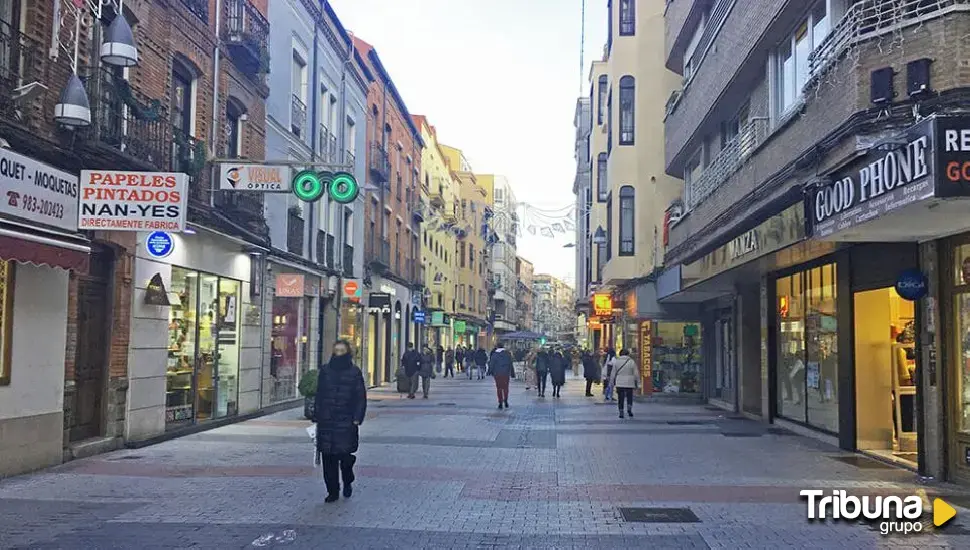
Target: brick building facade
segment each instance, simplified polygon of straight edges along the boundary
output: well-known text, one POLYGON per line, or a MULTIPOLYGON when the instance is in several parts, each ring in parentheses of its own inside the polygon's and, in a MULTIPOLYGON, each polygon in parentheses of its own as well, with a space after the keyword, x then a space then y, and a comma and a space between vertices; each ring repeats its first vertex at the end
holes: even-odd
POLYGON ((737 1, 675 1, 667 4, 667 67, 683 75, 683 87, 668 98, 665 128, 667 173, 685 179, 683 197, 670 205, 665 240, 667 270, 657 278, 660 304, 690 308, 703 327, 704 396, 723 407, 806 432, 841 446, 937 477, 970 480, 964 454, 970 443, 964 435, 963 388, 970 386, 964 376, 964 278, 959 275, 966 252, 966 219, 956 171, 965 153, 956 138, 967 124, 963 116, 970 75, 965 68, 966 44, 951 37, 964 35, 970 24, 967 2, 904 2, 823 0, 818 2, 765 1, 739 9, 737 1))

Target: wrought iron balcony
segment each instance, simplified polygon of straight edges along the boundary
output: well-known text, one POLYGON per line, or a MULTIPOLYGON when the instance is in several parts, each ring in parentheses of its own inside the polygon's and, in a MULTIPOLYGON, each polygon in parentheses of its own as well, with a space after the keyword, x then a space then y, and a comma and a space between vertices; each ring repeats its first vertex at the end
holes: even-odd
POLYGON ((326 162, 336 163, 339 162, 338 156, 337 141, 336 135, 330 132, 329 128, 321 123, 319 135, 319 152, 321 159, 326 162))
POLYGON ((346 243, 343 248, 342 268, 344 277, 353 277, 354 273, 353 265, 354 263, 354 247, 346 243))
POLYGON ((326 267, 333 269, 335 266, 335 240, 334 236, 327 234, 326 237, 326 250, 325 263, 326 267))
POLYGON ((298 212, 298 207, 291 207, 288 212, 287 235, 287 249, 290 253, 302 255, 304 251, 304 247, 305 239, 304 235, 305 221, 298 212))
POLYGON ((265 221, 263 201, 263 193, 255 192, 231 190, 216 191, 215 202, 218 209, 236 222, 254 233, 261 235, 268 234, 268 228, 265 221))
POLYGON ((354 153, 350 151, 345 151, 345 157, 344 164, 350 167, 351 171, 354 172, 356 171, 356 159, 354 153))
POLYGON ((377 183, 388 184, 390 180, 390 164, 387 153, 380 143, 371 143, 368 167, 370 172, 373 176, 377 183))
POLYGON ((868 0, 853 3, 825 38, 819 44, 809 58, 809 81, 822 74, 856 44, 875 38, 893 33, 898 33, 906 27, 923 24, 929 19, 942 16, 953 11, 970 9, 970 0, 868 0))
POLYGON ((179 128, 171 128, 171 152, 169 156, 169 170, 173 172, 181 172, 189 175, 192 180, 190 187, 190 199, 208 204, 210 199, 208 192, 199 182, 203 173, 207 154, 205 142, 187 134, 179 128))
POLYGON ((196 16, 205 23, 208 23, 209 19, 209 0, 181 0, 183 5, 188 9, 188 11, 196 16))
POLYGON ((752 118, 746 125, 739 129, 738 135, 728 142, 704 170, 696 180, 687 182, 685 204, 688 211, 700 204, 735 173, 764 141, 768 134, 768 119, 763 117, 752 118))
POLYGON ((367 242, 367 246, 365 250, 367 259, 370 264, 385 269, 391 268, 391 262, 390 243, 387 239, 381 238, 375 235, 371 235, 367 242))
POLYGON ((307 108, 302 99, 295 94, 291 94, 291 131, 297 136, 302 137, 306 136, 307 108))
POLYGON ((133 89, 128 81, 123 78, 120 70, 103 66, 99 69, 89 69, 85 79, 85 86, 91 102, 92 124, 87 131, 91 141, 113 150, 117 156, 142 162, 151 167, 162 169, 166 165, 168 144, 172 141, 169 133, 171 128, 167 118, 167 113, 160 100, 147 98, 133 89))
POLYGON ((230 52, 236 65, 244 72, 250 75, 261 75, 269 72, 269 55, 268 51, 269 23, 256 7, 250 0, 223 0, 224 7, 222 37, 230 52))
POLYGON ((426 209, 424 201, 418 195, 413 195, 409 204, 413 220, 418 223, 423 223, 426 218, 426 209))
POLYGON ((51 61, 46 52, 44 45, 30 38, 8 23, 0 21, 0 118, 24 127, 35 127, 47 121, 59 90, 63 86, 71 72, 70 65, 65 62, 59 63, 51 61))

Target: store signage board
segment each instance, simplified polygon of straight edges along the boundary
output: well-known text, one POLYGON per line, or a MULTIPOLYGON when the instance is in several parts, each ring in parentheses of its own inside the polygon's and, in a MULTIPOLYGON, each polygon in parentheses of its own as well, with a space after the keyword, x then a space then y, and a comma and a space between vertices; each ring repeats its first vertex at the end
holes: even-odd
POLYGON ((162 306, 168 306, 172 305, 165 287, 164 282, 160 273, 156 273, 150 280, 146 288, 144 303, 147 305, 162 306))
POLYGON ((901 132, 881 147, 873 148, 859 161, 847 169, 834 174, 830 181, 809 191, 806 197, 806 209, 810 217, 814 236, 824 238, 843 230, 867 222, 914 203, 932 198, 970 197, 970 117, 936 117, 928 118, 901 132))
POLYGON ((219 189, 231 191, 268 192, 291 192, 291 176, 289 166, 275 166, 251 164, 239 164, 221 163, 219 167, 220 183, 219 189))
POLYGON ((925 274, 918 269, 908 269, 901 272, 898 276, 894 286, 897 294, 902 298, 909 301, 916 301, 926 296, 928 292, 928 280, 925 274))
POLYGON ((466 322, 462 320, 456 320, 454 323, 454 332, 457 334, 464 334, 466 331, 466 322))
POLYGON ((413 310, 413 321, 417 324, 425 324, 426 320, 426 312, 422 310, 417 310, 413 310))
POLYGON ((305 283, 303 275, 299 274, 279 273, 276 277, 275 297, 299 298, 304 296, 305 283))
POLYGON ((174 239, 171 234, 163 231, 154 231, 148 235, 145 241, 145 245, 147 253, 154 258, 160 259, 168 257, 174 249, 174 239))
POLYGON ((438 312, 432 312, 431 319, 431 326, 444 326, 444 316, 443 312, 438 312))
POLYGON ((732 238, 729 242, 706 255, 699 260, 682 268, 684 273, 681 287, 686 288, 751 261, 796 244, 805 239, 805 207, 800 203, 790 207, 755 227, 732 238))
POLYGON ((387 293, 377 293, 371 292, 369 295, 368 307, 373 308, 380 308, 389 311, 391 306, 391 295, 387 293))
POLYGON ((594 315, 599 316, 608 316, 612 315, 613 309, 612 295, 600 293, 598 294, 594 294, 593 301, 594 315))
POLYGON ((78 228, 82 230, 145 231, 159 230, 171 232, 181 232, 185 230, 189 176, 183 173, 168 173, 83 170, 80 179, 80 209, 78 213, 78 228))
POLYGON ((354 302, 360 302, 362 295, 362 286, 360 281, 355 279, 345 280, 342 289, 342 295, 344 299, 354 302))
POLYGON ((77 176, 54 168, 31 158, 7 149, 0 149, 0 214, 15 216, 29 221, 47 225, 73 232, 78 230, 78 199, 79 193, 77 176))

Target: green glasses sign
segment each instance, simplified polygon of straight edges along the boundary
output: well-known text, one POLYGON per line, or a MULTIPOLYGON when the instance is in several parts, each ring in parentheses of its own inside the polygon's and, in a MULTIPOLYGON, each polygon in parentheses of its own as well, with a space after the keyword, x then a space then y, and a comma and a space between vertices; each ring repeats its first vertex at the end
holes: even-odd
POLYGON ((317 202, 326 192, 336 202, 342 204, 352 203, 359 196, 359 186, 353 175, 345 172, 319 172, 311 170, 302 170, 293 177, 292 188, 296 197, 305 202, 317 202))

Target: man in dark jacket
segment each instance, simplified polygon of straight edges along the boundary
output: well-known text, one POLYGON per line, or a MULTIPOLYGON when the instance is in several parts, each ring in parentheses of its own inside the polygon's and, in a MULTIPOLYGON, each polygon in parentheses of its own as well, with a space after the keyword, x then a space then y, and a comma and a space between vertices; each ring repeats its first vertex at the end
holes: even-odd
POLYGON ((340 340, 335 343, 330 361, 319 370, 317 388, 314 398, 314 421, 316 425, 316 447, 321 456, 324 480, 328 494, 324 501, 330 503, 339 499, 341 476, 344 484, 343 495, 348 499, 352 494, 352 484, 355 478, 353 471, 356 458, 353 454, 359 449, 359 427, 364 422, 366 411, 366 388, 361 370, 354 365, 350 344, 345 340, 340 340))
POLYGON ((464 347, 460 345, 458 345, 455 352, 456 364, 459 373, 463 371, 465 360, 465 355, 466 355, 464 347))
POLYGON ((409 380, 409 390, 408 399, 414 399, 418 386, 419 380, 418 375, 421 368, 421 354, 414 349, 414 344, 409 342, 407 345, 407 350, 401 359, 401 363, 406 375, 409 380))
POLYGON ((595 357, 588 349, 584 349, 581 358, 584 370, 584 376, 586 380, 586 391, 585 395, 588 397, 593 396, 592 389, 593 383, 599 380, 601 375, 598 363, 595 357))
POLYGON ((442 345, 438 345, 435 351, 435 373, 441 373, 443 365, 444 355, 445 350, 442 345))
POLYGON ((444 377, 446 378, 450 375, 453 379, 454 377, 455 352, 449 348, 444 355, 444 360, 445 368, 444 377))
POLYGON ((548 379, 549 369, 549 355, 546 349, 540 349, 536 356, 535 365, 537 376, 537 388, 539 397, 544 397, 548 379))
POLYGON ((510 377, 514 377, 514 368, 512 354, 500 343, 492 353, 488 361, 489 372, 494 378, 498 400, 498 409, 509 408, 508 398, 510 377))
POLYGON ((565 383, 565 373, 568 365, 568 361, 559 349, 557 349, 551 356, 549 363, 550 376, 553 387, 554 393, 553 397, 561 397, 560 392, 562 387, 565 383))
POLYGON ((483 380, 486 375, 486 371, 488 360, 488 354, 484 348, 480 348, 475 352, 474 357, 475 363, 477 367, 478 373, 478 380, 483 380))

